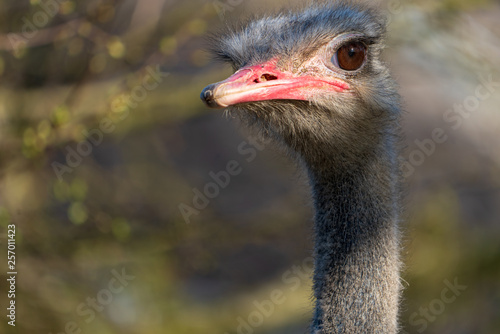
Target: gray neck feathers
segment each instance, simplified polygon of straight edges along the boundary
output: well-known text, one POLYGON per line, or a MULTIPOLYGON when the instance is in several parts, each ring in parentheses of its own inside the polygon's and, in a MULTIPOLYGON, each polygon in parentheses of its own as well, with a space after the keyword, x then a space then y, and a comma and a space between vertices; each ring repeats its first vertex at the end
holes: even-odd
POLYGON ((397 313, 400 287, 399 278, 398 238, 397 167, 396 160, 391 155, 394 150, 388 137, 371 155, 367 156, 363 164, 348 170, 341 168, 308 168, 313 191, 315 210, 315 248, 316 264, 314 276, 314 293, 317 301, 311 329, 312 334, 349 333, 397 333, 397 313))

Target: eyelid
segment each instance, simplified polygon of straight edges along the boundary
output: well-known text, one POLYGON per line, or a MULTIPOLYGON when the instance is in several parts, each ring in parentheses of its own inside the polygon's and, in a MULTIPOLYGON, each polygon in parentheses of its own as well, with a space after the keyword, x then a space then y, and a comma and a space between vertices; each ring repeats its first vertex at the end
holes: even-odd
POLYGON ((347 42, 360 42, 366 45, 368 45, 366 42, 366 37, 363 35, 359 33, 352 32, 350 33, 345 33, 338 36, 332 41, 328 45, 327 49, 336 52, 339 48, 341 46, 347 42))
POLYGON ((348 32, 350 33, 345 33, 338 36, 332 41, 330 42, 324 50, 323 62, 328 68, 336 73, 343 76, 348 77, 355 75, 360 69, 364 67, 364 63, 358 70, 352 71, 346 71, 340 68, 338 61, 338 57, 337 53, 341 46, 342 46, 349 42, 359 42, 365 45, 368 54, 369 46, 370 44, 366 36, 360 33, 354 32, 348 32))

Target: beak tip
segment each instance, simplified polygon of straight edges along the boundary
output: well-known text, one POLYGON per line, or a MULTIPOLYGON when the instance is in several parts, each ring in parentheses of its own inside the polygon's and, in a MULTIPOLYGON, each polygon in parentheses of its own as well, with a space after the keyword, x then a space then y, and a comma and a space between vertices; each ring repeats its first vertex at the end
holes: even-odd
POLYGON ((208 108, 222 108, 222 106, 218 104, 214 97, 215 95, 214 93, 217 88, 217 84, 211 84, 203 89, 200 95, 200 98, 208 108))

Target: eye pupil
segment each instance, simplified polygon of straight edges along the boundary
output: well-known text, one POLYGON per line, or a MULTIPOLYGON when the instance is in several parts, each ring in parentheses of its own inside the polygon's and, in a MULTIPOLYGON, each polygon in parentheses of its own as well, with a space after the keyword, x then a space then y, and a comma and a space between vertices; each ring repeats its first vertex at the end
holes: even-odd
POLYGON ((359 69, 363 64, 365 60, 366 56, 366 48, 364 44, 360 42, 350 42, 340 47, 337 52, 337 58, 339 67, 347 71, 353 71, 359 69))

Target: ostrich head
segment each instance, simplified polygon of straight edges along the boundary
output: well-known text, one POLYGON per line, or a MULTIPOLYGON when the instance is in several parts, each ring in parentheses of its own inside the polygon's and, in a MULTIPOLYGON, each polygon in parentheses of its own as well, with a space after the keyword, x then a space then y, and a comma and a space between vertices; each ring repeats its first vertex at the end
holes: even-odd
POLYGON ((201 99, 211 108, 228 108, 229 114, 237 115, 247 124, 257 126, 263 134, 283 143, 308 164, 320 165, 327 161, 355 165, 358 159, 366 159, 366 155, 374 153, 373 146, 380 142, 380 133, 389 131, 390 119, 398 113, 398 97, 393 83, 386 68, 379 58, 383 45, 385 22, 372 8, 341 1, 333 4, 318 5, 297 13, 292 12, 252 21, 240 28, 234 29, 216 38, 212 48, 217 57, 231 64, 235 70, 235 74, 223 81, 208 86, 201 92, 201 99))
POLYGON ((292 12, 252 21, 241 28, 231 30, 215 40, 213 49, 219 58, 232 64, 236 72, 226 80, 207 86, 200 97, 211 108, 228 108, 228 112, 260 130, 263 134, 284 144, 308 169, 314 197, 316 234, 314 288, 317 302, 311 333, 396 333, 399 286, 398 234, 397 229, 399 204, 397 151, 399 110, 399 97, 387 69, 380 59, 385 29, 384 20, 372 9, 346 1, 340 1, 333 4, 316 5, 300 12, 292 12))

